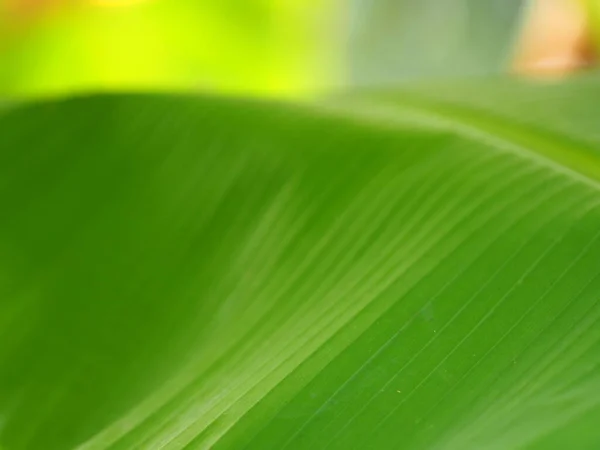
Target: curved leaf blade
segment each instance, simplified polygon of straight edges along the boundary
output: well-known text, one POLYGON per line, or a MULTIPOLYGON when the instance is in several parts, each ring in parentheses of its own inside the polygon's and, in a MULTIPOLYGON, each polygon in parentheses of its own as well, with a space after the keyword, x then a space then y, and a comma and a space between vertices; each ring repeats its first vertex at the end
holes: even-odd
MULTIPOLYGON (((496 128, 473 134, 435 116, 432 109, 408 116, 411 102, 369 95, 370 115, 362 98, 339 101, 339 108, 322 105, 297 107, 230 100, 168 96, 99 96, 13 108, 0 117, 1 198, 0 245, 3 254, 0 282, 0 443, 10 449, 250 448, 254 449, 349 448, 558 448, 559 444, 594 446, 600 439, 593 424, 599 410, 598 382, 600 221, 598 179, 557 157, 574 150, 563 142, 577 142, 595 154, 594 128, 557 125, 553 154, 544 153, 545 138, 521 139, 517 132, 533 126, 525 122, 512 132, 490 140, 496 128), (384 118, 373 105, 387 108, 384 118)), ((553 88, 582 94, 571 102, 587 102, 596 85, 583 80, 581 88, 553 88)), ((442 92, 414 93, 420 102, 450 102, 442 92)), ((496 114, 519 121, 518 110, 497 108, 496 114)), ((524 101, 523 92, 514 87, 507 90, 524 101)), ((453 106, 477 114, 476 106, 453 106)), ((481 131, 481 121, 468 124, 481 131)))

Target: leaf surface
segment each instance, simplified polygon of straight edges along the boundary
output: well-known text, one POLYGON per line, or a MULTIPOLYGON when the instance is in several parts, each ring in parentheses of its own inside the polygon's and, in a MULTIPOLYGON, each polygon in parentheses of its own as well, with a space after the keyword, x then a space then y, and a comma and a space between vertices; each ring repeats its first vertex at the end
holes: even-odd
POLYGON ((169 95, 102 95, 6 108, 0 116, 0 441, 5 449, 340 449, 510 449, 594 448, 600 444, 600 304, 600 194, 597 126, 590 114, 600 93, 600 83, 587 77, 567 85, 536 88, 517 82, 358 93, 302 106, 239 100, 169 95))

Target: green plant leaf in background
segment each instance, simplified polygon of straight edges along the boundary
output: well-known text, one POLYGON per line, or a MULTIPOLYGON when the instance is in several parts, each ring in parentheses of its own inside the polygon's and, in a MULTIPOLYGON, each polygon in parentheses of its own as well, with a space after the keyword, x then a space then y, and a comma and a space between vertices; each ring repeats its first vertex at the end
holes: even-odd
POLYGON ((493 0, 489 1, 473 0, 350 0, 351 18, 349 30, 349 75, 352 84, 369 85, 427 78, 431 79, 456 77, 490 75, 504 72, 508 66, 523 18, 527 11, 528 0, 493 0))
POLYGON ((277 0, 164 0, 86 1, 58 2, 57 10, 26 26, 18 27, 12 22, 19 22, 1 9, 5 0, 0 0, 0 94, 26 96, 52 95, 86 91, 111 90, 176 89, 212 91, 269 96, 296 96, 311 93, 318 87, 329 86, 340 77, 342 61, 338 61, 341 31, 338 27, 338 0, 309 0, 285 2, 277 0))
POLYGON ((481 75, 502 72, 506 69, 526 9, 524 0, 374 0, 283 1, 275 0, 170 0, 107 2, 77 2, 65 3, 59 11, 22 29, 11 23, 18 21, 0 9, 0 94, 35 96, 94 90, 137 89, 186 89, 270 96, 306 96, 332 87, 386 83, 415 79, 481 75))
POLYGON ((600 445, 600 187, 600 137, 593 119, 600 83, 590 77, 559 86, 532 86, 520 82, 423 88, 404 92, 363 93, 301 106, 201 97, 145 95, 107 95, 18 106, 1 112, 0 125, 0 443, 6 449, 338 449, 595 449, 600 445))

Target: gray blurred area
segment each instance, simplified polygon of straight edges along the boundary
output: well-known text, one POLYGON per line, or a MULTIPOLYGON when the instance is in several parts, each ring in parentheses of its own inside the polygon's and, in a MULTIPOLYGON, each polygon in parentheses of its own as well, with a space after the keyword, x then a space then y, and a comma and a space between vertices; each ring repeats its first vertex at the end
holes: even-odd
POLYGON ((506 66, 529 2, 523 0, 351 0, 349 44, 348 53, 350 69, 350 84, 365 85, 399 82, 418 78, 425 79, 489 75, 501 72, 506 66))

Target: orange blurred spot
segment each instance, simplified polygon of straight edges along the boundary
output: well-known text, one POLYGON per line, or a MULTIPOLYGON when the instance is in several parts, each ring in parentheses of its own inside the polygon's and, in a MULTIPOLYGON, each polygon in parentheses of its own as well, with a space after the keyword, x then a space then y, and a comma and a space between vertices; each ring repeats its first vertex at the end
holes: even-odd
POLYGON ((554 77, 560 77, 587 66, 592 62, 591 41, 588 31, 588 26, 585 12, 580 2, 576 0, 533 0, 529 14, 518 43, 516 56, 513 62, 513 69, 516 73, 531 76, 554 77))
POLYGON ((11 19, 19 21, 25 21, 37 18, 55 10, 61 6, 67 4, 68 0, 6 0, 5 5, 5 10, 11 19))

